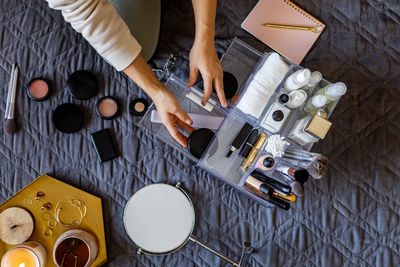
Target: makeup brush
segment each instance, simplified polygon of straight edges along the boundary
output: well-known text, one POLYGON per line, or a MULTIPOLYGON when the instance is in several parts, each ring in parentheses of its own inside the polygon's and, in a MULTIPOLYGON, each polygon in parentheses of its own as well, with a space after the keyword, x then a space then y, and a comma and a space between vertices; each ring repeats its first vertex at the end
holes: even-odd
POLYGON ((10 135, 14 133, 16 130, 16 124, 14 118, 14 109, 15 103, 16 89, 18 74, 18 67, 14 64, 13 63, 11 74, 9 88, 7 99, 6 110, 5 114, 4 131, 5 133, 10 135))
POLYGON ((324 156, 318 153, 315 153, 303 150, 299 150, 291 148, 287 148, 284 156, 295 159, 305 161, 310 161, 318 160, 326 164, 328 164, 329 160, 324 156))
POLYGON ((303 184, 308 181, 309 175, 309 174, 307 170, 303 169, 299 169, 297 170, 293 168, 286 166, 280 166, 275 169, 280 172, 292 180, 294 179, 295 180, 303 184))
POLYGON ((310 162, 307 162, 293 159, 289 157, 284 157, 281 159, 295 166, 298 166, 306 169, 309 173, 314 179, 319 179, 326 175, 328 168, 327 166, 328 160, 325 156, 319 155, 320 156, 315 156, 314 160, 310 162))
POLYGON ((326 165, 326 164, 323 163, 319 161, 312 161, 307 168, 308 171, 311 176, 315 179, 320 179, 324 176, 326 175, 328 169, 326 165))

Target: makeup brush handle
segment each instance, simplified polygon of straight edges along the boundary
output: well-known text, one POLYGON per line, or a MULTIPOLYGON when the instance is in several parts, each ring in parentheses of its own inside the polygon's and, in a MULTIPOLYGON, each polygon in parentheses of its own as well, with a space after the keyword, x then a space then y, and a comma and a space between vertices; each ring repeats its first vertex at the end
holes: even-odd
POLYGON ((253 177, 271 186, 284 193, 290 193, 291 191, 291 187, 288 185, 286 185, 275 180, 257 171, 253 171, 251 174, 253 177))
POLYGON ((269 202, 274 205, 285 210, 288 210, 290 208, 290 204, 285 201, 284 201, 272 196, 269 196, 269 198, 268 202, 269 202))
POLYGON ((270 196, 272 195, 272 191, 271 187, 270 187, 266 184, 262 184, 261 186, 260 184, 259 190, 266 195, 270 196))
POLYGON ((5 118, 8 119, 13 119, 14 117, 14 103, 10 103, 7 107, 6 110, 6 114, 5 118))

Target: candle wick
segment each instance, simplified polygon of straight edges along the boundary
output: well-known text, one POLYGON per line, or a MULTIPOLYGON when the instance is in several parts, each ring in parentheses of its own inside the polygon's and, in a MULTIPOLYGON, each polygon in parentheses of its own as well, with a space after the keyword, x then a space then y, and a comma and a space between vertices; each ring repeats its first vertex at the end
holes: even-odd
POLYGON ((16 228, 17 227, 19 226, 17 225, 13 225, 13 227, 12 225, 10 229, 12 230, 16 228))

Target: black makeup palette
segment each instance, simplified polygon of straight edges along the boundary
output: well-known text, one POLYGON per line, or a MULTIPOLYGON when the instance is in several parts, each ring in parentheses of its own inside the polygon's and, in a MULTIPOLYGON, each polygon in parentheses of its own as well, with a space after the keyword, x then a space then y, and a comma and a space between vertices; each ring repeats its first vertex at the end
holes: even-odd
POLYGON ((67 81, 66 87, 69 93, 75 98, 82 100, 87 100, 91 98, 96 95, 97 91, 98 91, 99 85, 98 81, 95 75, 91 72, 84 70, 80 70, 75 72, 70 75, 67 81))
POLYGON ((138 98, 131 101, 131 103, 129 105, 129 110, 132 115, 137 116, 144 116, 146 113, 148 109, 149 105, 146 99, 142 98, 138 98))
POLYGON ((64 133, 73 133, 79 131, 83 126, 84 118, 84 114, 80 107, 74 104, 70 103, 66 103, 59 106, 54 110, 52 118, 54 124, 56 129, 64 133))
POLYGON ((236 78, 232 73, 228 72, 224 72, 223 75, 224 91, 226 99, 231 99, 236 93, 238 89, 238 82, 236 78))
POLYGON ((195 157, 199 159, 200 159, 213 137, 214 136, 214 132, 209 129, 205 128, 201 128, 192 132, 188 139, 188 149, 191 154, 195 157))

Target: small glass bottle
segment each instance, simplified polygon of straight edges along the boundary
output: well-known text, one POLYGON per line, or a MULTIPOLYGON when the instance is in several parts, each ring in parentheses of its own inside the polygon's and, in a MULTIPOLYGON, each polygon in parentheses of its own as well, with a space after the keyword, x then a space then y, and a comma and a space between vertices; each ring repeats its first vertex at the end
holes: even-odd
POLYGON ((307 90, 316 86, 322 79, 322 75, 319 71, 315 71, 311 73, 310 79, 308 83, 300 89, 304 90, 307 90))
POLYGON ((327 102, 327 97, 324 95, 314 95, 309 101, 305 107, 304 110, 306 113, 311 114, 315 111, 323 107, 327 102))
POLYGON ((302 69, 297 71, 288 77, 284 85, 284 88, 289 91, 292 91, 300 88, 308 83, 310 79, 311 73, 312 72, 308 69, 302 69))
POLYGON ((347 89, 346 85, 344 83, 340 82, 337 83, 331 84, 330 84, 318 90, 315 94, 316 95, 323 95, 327 97, 327 101, 326 104, 332 103, 333 102, 337 100, 346 93, 347 89))

